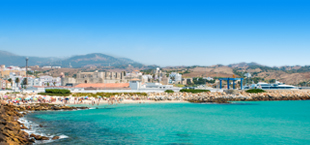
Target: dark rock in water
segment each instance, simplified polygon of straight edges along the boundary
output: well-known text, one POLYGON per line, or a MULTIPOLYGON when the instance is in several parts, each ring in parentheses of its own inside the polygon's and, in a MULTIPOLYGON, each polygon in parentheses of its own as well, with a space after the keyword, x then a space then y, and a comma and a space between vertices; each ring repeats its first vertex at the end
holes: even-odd
POLYGON ((54 140, 61 138, 58 136, 55 136, 51 139, 54 140))
POLYGON ((42 135, 41 140, 49 140, 49 138, 44 136, 43 137, 42 135))
POLYGON ((39 127, 43 127, 44 126, 40 124, 39 127))
POLYGON ((98 109, 98 107, 95 108, 98 109))
POLYGON ((30 138, 29 137, 28 142, 35 143, 35 139, 34 138, 30 138))
POLYGON ((35 137, 36 135, 32 133, 30 136, 31 137, 35 137))

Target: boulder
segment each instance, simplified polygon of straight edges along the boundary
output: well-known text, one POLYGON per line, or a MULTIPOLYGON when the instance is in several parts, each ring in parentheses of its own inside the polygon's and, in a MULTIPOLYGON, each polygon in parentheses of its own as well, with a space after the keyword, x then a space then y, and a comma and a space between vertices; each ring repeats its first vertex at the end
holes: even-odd
POLYGON ((54 140, 61 138, 58 136, 55 136, 51 139, 54 140))

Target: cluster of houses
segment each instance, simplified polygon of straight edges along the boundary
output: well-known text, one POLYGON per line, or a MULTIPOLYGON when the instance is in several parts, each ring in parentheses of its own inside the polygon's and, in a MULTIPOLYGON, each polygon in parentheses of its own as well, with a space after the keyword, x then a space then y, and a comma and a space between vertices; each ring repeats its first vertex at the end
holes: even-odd
MULTIPOLYGON (((19 90, 44 91, 44 89, 51 88, 59 88, 68 89, 72 91, 96 91, 100 90, 109 91, 109 90, 114 91, 130 92, 131 91, 152 92, 169 90, 173 90, 177 91, 182 88, 174 87, 174 84, 187 84, 192 82, 194 80, 192 78, 188 78, 184 79, 181 74, 174 72, 167 74, 166 72, 162 72, 159 68, 155 69, 151 74, 144 74, 138 70, 135 70, 131 72, 103 72, 99 71, 89 72, 78 72, 74 78, 72 77, 65 76, 64 73, 60 73, 58 77, 54 77, 47 75, 35 76, 28 73, 26 76, 26 68, 21 68, 16 66, 12 66, 6 67, 3 65, 1 65, 0 70, 0 86, 2 90, 6 89, 19 90)), ((27 72, 34 72, 29 67, 27 72)), ((52 66, 47 68, 53 68, 52 66)))
MULTIPOLYGON (((61 86, 61 77, 43 76, 36 77, 32 75, 26 75, 26 68, 22 68, 15 66, 13 66, 5 67, 5 65, 1 65, 0 68, 0 87, 2 90, 9 89, 19 90, 24 86, 28 87, 39 86, 61 86), (28 81, 23 81, 26 79, 28 81)), ((31 68, 28 68, 28 71, 31 71, 31 68)))

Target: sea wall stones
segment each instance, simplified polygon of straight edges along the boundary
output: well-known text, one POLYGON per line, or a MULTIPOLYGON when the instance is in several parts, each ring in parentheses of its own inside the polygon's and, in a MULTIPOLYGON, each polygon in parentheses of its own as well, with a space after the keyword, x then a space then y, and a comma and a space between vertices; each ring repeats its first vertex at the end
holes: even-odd
POLYGON ((22 130, 24 129, 28 129, 28 128, 24 126, 25 125, 17 121, 19 118, 25 116, 21 113, 18 112, 23 111, 25 112, 30 111, 36 111, 57 110, 68 110, 85 109, 89 109, 86 107, 71 107, 58 105, 44 104, 28 104, 24 106, 16 106, 5 104, 7 105, 1 105, 0 108, 0 144, 7 145, 5 144, 12 145, 27 144, 31 144, 35 142, 35 140, 43 140, 58 139, 60 138, 56 136, 52 138, 51 138, 44 136, 32 134, 30 135, 26 132, 22 130))
POLYGON ((186 100, 190 102, 196 102, 194 103, 203 102, 226 103, 230 101, 268 101, 289 100, 310 100, 310 91, 298 90, 285 90, 269 91, 262 93, 246 93, 245 91, 239 90, 227 90, 223 92, 215 92, 191 93, 169 93, 171 94, 165 93, 150 93, 148 97, 150 99, 158 101, 163 100, 186 100))

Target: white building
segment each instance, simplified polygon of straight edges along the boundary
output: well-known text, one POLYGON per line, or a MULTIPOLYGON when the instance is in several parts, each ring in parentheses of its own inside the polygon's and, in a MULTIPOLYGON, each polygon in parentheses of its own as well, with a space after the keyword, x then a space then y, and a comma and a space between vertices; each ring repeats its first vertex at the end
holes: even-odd
POLYGON ((52 66, 52 68, 60 69, 62 67, 60 66, 52 66))
POLYGON ((34 78, 28 77, 28 81, 27 79, 28 83, 27 87, 34 86, 42 86, 43 84, 43 82, 39 80, 41 79, 39 78, 34 78))
POLYGON ((153 79, 152 75, 142 75, 142 83, 150 82, 148 81, 153 79))
POLYGON ((52 68, 52 66, 43 66, 42 69, 48 69, 52 68))
POLYGON ((54 86, 55 83, 55 86, 61 86, 61 78, 59 77, 55 78, 51 76, 42 76, 41 75, 40 80, 42 83, 42 85, 47 86, 54 86))
POLYGON ((176 92, 177 92, 182 88, 174 87, 172 86, 174 85, 163 85, 160 83, 146 83, 142 84, 140 80, 136 79, 134 79, 130 81, 129 86, 131 89, 132 90, 144 91, 149 92, 164 92, 166 90, 172 90, 176 92))
POLYGON ((171 83, 177 82, 181 82, 182 80, 182 75, 178 73, 174 72, 173 72, 169 74, 170 80, 171 78, 171 83), (173 78, 175 79, 172 79, 173 78))
POLYGON ((203 79, 205 79, 209 81, 214 80, 212 77, 203 77, 203 79))

